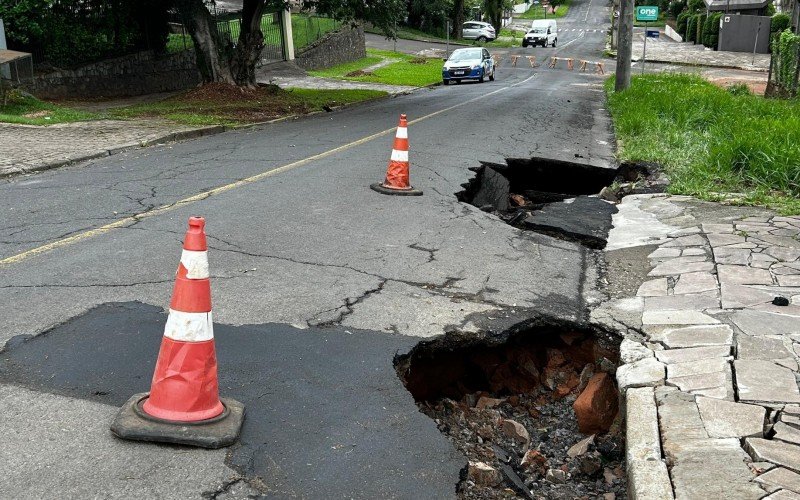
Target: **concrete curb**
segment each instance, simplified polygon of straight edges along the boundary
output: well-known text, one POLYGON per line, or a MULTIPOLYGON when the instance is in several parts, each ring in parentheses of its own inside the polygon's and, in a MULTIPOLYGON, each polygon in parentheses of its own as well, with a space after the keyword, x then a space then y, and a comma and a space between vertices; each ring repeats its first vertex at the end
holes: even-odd
POLYGON ((629 388, 624 395, 626 414, 626 461, 628 484, 628 497, 633 500, 665 500, 674 498, 673 490, 666 464, 662 458, 662 453, 654 391, 653 387, 629 388))

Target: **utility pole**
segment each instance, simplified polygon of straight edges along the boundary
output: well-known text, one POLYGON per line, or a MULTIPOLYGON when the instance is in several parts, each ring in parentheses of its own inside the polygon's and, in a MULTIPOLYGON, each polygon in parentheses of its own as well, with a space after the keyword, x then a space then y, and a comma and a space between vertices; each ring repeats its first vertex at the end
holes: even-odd
POLYGON ((631 77, 631 60, 632 54, 633 32, 634 0, 621 0, 620 5, 620 12, 618 28, 618 40, 615 91, 619 92, 625 90, 630 87, 631 77))

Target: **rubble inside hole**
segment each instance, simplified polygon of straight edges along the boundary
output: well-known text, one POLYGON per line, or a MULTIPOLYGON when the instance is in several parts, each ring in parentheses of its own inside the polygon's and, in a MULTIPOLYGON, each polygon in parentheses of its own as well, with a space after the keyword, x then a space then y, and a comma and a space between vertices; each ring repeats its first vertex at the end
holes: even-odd
POLYGON ((618 339, 613 333, 560 324, 550 326, 540 324, 504 335, 472 339, 450 335, 421 344, 408 354, 395 360, 399 375, 423 412, 435 421, 440 431, 448 436, 469 461, 456 488, 459 498, 482 499, 532 498, 537 499, 626 499, 624 436, 618 396, 613 376, 618 360, 618 339))

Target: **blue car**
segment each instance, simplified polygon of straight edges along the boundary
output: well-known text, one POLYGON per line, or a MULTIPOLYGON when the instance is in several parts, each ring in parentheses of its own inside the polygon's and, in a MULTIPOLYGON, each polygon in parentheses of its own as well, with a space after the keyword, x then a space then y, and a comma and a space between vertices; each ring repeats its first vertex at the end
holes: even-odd
POLYGON ((447 85, 452 81, 459 83, 463 80, 468 79, 472 79, 483 83, 487 77, 492 82, 495 78, 495 67, 494 62, 487 49, 483 48, 464 48, 455 50, 445 62, 442 71, 443 84, 447 85))

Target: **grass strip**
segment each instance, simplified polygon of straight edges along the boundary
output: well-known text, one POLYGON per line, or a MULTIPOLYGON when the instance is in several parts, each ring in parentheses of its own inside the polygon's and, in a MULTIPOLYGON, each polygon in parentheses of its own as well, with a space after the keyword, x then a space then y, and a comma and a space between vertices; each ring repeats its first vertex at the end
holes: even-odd
POLYGON ((608 101, 619 143, 619 160, 657 162, 664 167, 671 181, 670 192, 695 196, 710 200, 732 199, 739 204, 770 206, 785 214, 800 214, 800 100, 767 99, 744 92, 739 86, 728 90, 716 86, 696 76, 677 74, 634 76, 630 89, 620 93, 613 92, 613 77, 606 82, 608 101))
POLYGON ((568 13, 572 0, 565 0, 563 4, 559 5, 556 9, 555 13, 547 13, 546 16, 544 8, 540 5, 534 5, 526 12, 514 17, 517 19, 525 19, 529 20, 544 19, 556 19, 564 17, 568 13))
POLYGON ((435 58, 424 59, 397 52, 367 49, 368 57, 355 62, 338 65, 324 70, 308 72, 312 75, 354 81, 420 87, 430 85, 441 81, 442 60, 435 58), (394 59, 398 61, 376 69, 371 72, 363 74, 352 74, 379 62, 382 59, 394 59))
POLYGON ((97 119, 101 117, 96 114, 72 109, 39 100, 33 97, 13 90, 9 96, 8 103, 4 106, 0 105, 0 122, 29 125, 51 125, 59 123, 65 123, 97 119))

